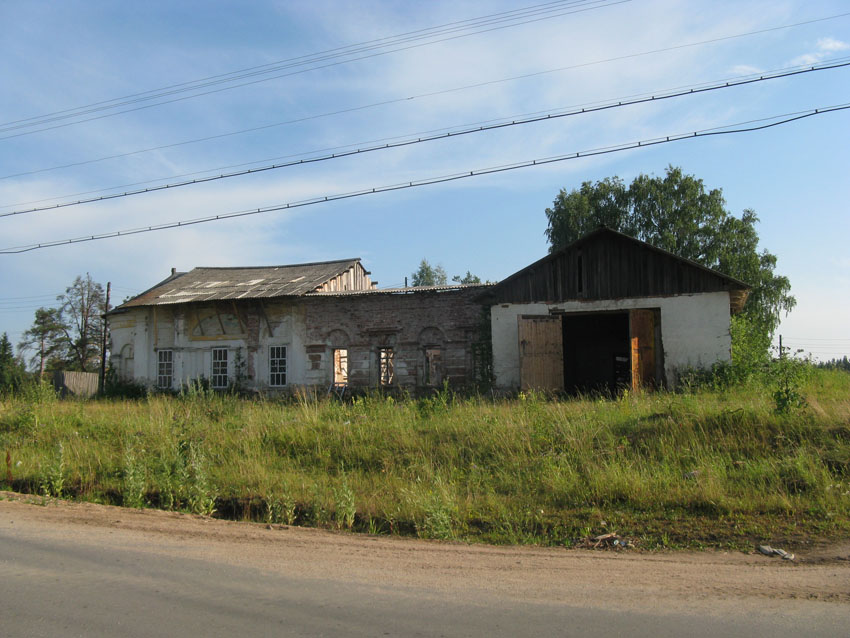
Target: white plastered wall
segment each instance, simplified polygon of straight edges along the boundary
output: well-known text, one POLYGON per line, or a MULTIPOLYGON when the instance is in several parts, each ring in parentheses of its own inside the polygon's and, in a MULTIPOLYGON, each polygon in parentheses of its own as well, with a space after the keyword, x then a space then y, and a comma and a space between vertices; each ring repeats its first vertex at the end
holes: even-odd
POLYGON ((498 304, 491 308, 491 318, 493 353, 493 369, 496 388, 507 390, 520 388, 520 370, 518 332, 518 317, 522 315, 546 315, 552 312, 596 312, 650 308, 660 308, 661 339, 666 379, 671 387, 676 385, 679 371, 688 368, 709 368, 713 363, 731 360, 730 313, 729 296, 727 291, 665 297, 633 298, 613 300, 573 301, 558 303, 498 304))
POLYGON ((112 344, 112 368, 122 370, 121 353, 128 344, 132 346, 134 355, 133 370, 133 382, 155 387, 157 380, 157 351, 165 348, 173 350, 173 364, 172 389, 178 389, 188 381, 212 376, 212 348, 228 348, 228 372, 231 380, 235 379, 237 350, 243 357, 246 371, 250 368, 254 370, 254 379, 248 384, 253 387, 267 389, 269 381, 269 345, 282 345, 287 347, 287 385, 300 385, 306 382, 307 371, 304 354, 306 338, 303 310, 297 306, 269 308, 268 315, 273 329, 270 335, 267 324, 263 323, 256 352, 249 352, 246 340, 238 336, 205 340, 190 337, 188 333, 190 327, 180 313, 172 313, 170 306, 158 307, 155 323, 152 307, 130 309, 126 312, 110 316, 109 321, 112 344), (249 367, 248 356, 254 359, 249 367), (153 334, 155 324, 157 335, 153 334))

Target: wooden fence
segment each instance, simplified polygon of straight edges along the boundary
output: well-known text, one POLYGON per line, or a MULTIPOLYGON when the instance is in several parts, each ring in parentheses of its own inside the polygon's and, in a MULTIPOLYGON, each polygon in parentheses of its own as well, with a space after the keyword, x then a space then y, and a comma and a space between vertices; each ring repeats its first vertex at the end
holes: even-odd
POLYGON ((91 397, 97 394, 99 382, 99 377, 98 373, 67 371, 54 371, 53 382, 54 386, 61 396, 72 396, 86 398, 91 397))

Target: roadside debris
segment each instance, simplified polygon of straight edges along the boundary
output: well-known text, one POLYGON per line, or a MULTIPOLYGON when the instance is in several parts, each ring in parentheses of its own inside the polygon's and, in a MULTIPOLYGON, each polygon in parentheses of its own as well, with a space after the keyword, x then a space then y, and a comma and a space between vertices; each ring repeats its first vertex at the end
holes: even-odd
POLYGON ((621 537, 615 532, 611 532, 592 537, 584 538, 583 545, 585 548, 596 549, 602 548, 619 550, 624 549, 630 549, 635 547, 634 543, 630 540, 621 537))
POLYGON ((773 548, 768 545, 758 545, 758 551, 763 554, 767 556, 780 556, 783 560, 787 560, 791 561, 795 560, 795 556, 793 553, 789 553, 784 550, 776 548, 773 548))

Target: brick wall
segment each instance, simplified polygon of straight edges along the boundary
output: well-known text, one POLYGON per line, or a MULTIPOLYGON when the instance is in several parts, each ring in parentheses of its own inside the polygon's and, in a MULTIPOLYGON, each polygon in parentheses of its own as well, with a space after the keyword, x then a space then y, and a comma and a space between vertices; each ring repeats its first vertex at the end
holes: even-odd
POLYGON ((329 383, 332 377, 333 347, 346 347, 348 351, 348 383, 354 387, 374 387, 380 384, 380 348, 392 348, 395 376, 393 385, 410 389, 426 386, 425 347, 440 348, 439 377, 431 380, 437 385, 443 378, 453 385, 464 385, 474 382, 471 344, 475 341, 481 316, 481 306, 473 301, 480 289, 447 291, 304 298, 308 366, 306 372, 308 383, 320 384, 329 383))

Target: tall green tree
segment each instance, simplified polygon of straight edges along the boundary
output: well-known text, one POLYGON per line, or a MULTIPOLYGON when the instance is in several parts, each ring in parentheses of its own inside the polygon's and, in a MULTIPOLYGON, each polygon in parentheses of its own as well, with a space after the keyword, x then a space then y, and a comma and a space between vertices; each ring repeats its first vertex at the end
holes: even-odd
POLYGON ((411 286, 426 286, 443 285, 447 284, 448 277, 444 269, 440 265, 432 266, 427 260, 423 258, 418 269, 411 274, 411 286))
POLYGON ((42 307, 36 310, 33 324, 23 335, 22 339, 18 346, 19 352, 34 352, 29 361, 30 369, 37 369, 41 378, 51 362, 64 361, 68 350, 66 334, 67 327, 62 322, 59 309, 42 307))
POLYGON ((741 318, 732 329, 750 340, 757 340, 760 348, 766 350, 783 314, 790 311, 796 302, 790 291, 789 279, 775 273, 777 257, 765 250, 758 251, 757 216, 752 210, 744 210, 739 218, 727 211, 721 189, 707 190, 700 179, 683 173, 681 168, 669 166, 663 177, 640 175, 628 186, 617 177, 582 184, 580 188, 570 191, 562 189, 546 213, 549 224, 546 232, 551 252, 569 244, 600 226, 604 225, 748 283, 753 287, 741 318))
POLYGON ((101 316, 105 311, 105 293, 102 285, 94 281, 88 272, 85 277, 77 276, 74 281, 66 290, 64 294, 58 296, 60 317, 70 354, 68 362, 70 368, 85 371, 95 371, 99 369, 103 321, 101 316))
POLYGON ((24 372, 21 366, 15 358, 12 345, 5 331, 0 338, 0 393, 18 388, 23 380, 24 372))

